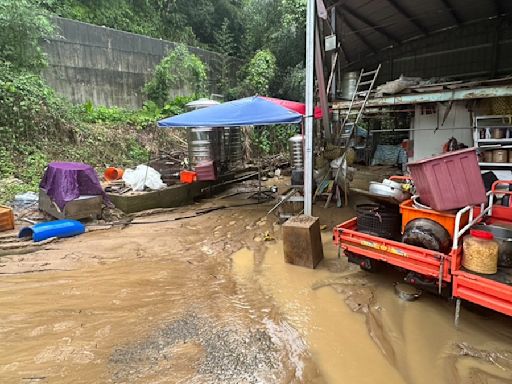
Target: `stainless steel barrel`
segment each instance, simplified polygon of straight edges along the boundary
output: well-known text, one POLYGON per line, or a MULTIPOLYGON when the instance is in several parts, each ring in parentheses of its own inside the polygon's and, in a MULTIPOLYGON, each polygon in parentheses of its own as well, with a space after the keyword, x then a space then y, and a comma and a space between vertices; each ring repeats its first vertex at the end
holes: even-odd
POLYGON ((290 162, 293 169, 300 170, 304 168, 304 158, 303 151, 304 139, 302 135, 295 135, 289 139, 290 162))
POLYGON ((218 128, 202 127, 194 127, 188 129, 188 142, 189 162, 191 167, 193 167, 202 161, 208 160, 218 162, 222 161, 221 160, 222 134, 223 130, 218 128))
POLYGON ((359 72, 347 72, 343 75, 341 84, 342 98, 347 100, 351 100, 353 96, 353 94, 356 90, 357 81, 359 76, 359 72))

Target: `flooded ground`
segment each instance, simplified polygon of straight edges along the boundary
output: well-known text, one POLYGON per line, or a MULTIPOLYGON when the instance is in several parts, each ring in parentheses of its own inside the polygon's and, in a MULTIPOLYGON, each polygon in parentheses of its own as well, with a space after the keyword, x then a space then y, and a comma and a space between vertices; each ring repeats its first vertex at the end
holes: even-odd
POLYGON ((365 273, 337 258, 331 242, 330 227, 350 215, 350 210, 334 209, 319 212, 323 224, 330 226, 323 234, 325 258, 316 271, 284 264, 280 232, 274 217, 264 218, 268 207, 255 205, 214 211, 197 217, 176 220, 190 215, 191 209, 137 219, 147 224, 134 224, 125 228, 94 232, 52 244, 34 254, 0 257, 0 383, 383 383, 512 383, 512 323, 508 318, 491 313, 464 309, 460 329, 453 328, 453 305, 446 300, 424 294, 417 302, 402 302, 393 294, 393 283, 401 276, 391 271, 377 275, 365 273))

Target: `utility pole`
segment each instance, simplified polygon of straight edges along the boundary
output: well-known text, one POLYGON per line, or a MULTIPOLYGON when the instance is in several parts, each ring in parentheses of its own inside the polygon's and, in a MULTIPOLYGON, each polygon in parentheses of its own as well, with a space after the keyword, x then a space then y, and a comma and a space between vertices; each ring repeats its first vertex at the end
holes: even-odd
POLYGON ((306 110, 304 122, 305 137, 304 152, 304 214, 308 216, 312 216, 312 191, 313 169, 313 132, 314 110, 314 54, 315 26, 315 20, 316 0, 308 0, 307 5, 306 30, 306 76, 305 99, 306 110))

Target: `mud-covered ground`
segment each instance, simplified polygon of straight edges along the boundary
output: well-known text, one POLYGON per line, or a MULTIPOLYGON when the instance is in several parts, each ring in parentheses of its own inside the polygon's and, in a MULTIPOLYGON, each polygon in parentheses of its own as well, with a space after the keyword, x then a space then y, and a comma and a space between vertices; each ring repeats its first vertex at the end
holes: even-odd
MULTIPOLYGON (((138 218, 136 224, 88 233, 77 237, 52 243, 34 253, 0 257, 0 383, 414 383, 512 383, 512 325, 510 319, 496 314, 464 308, 459 330, 453 327, 453 304, 428 294, 415 302, 402 302, 393 293, 393 282, 400 280, 400 274, 392 271, 370 276, 338 258, 331 241, 331 227, 352 215, 351 209, 316 209, 327 229, 323 233, 325 259, 315 271, 284 264, 280 228, 273 216, 265 216, 268 205, 251 205, 205 212, 203 208, 219 206, 218 200, 162 214, 138 218)), ((222 201, 223 205, 239 205, 250 200, 222 201)))

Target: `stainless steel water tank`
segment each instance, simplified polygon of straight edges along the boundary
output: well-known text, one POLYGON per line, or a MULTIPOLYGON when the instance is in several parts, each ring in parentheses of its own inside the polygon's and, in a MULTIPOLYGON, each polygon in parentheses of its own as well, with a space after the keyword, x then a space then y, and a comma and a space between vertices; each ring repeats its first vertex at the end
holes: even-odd
POLYGON ((242 136, 240 127, 225 127, 223 131, 223 144, 221 153, 222 163, 228 168, 233 167, 239 164, 242 160, 242 136))
POLYGON ((218 128, 202 127, 194 127, 188 129, 188 142, 189 162, 191 167, 193 167, 202 161, 209 160, 220 163, 221 159, 222 137, 223 130, 218 128))
MULTIPOLYGON (((223 132, 222 128, 194 127, 192 128, 188 128, 188 142, 189 164, 191 168, 195 167, 199 162, 206 160, 215 161, 219 166, 222 161, 223 135, 222 137, 223 132)), ((217 101, 204 98, 203 98, 187 103, 186 106, 189 110, 193 110, 206 108, 221 104, 217 101)))
POLYGON ((212 100, 205 98, 200 98, 200 99, 187 103, 186 106, 189 110, 193 110, 205 108, 213 106, 221 104, 220 103, 220 102, 213 100, 212 100))
POLYGON ((224 140, 222 151, 222 162, 228 166, 234 166, 242 161, 242 129, 239 127, 224 127, 224 140))
POLYGON ((229 127, 229 140, 227 149, 228 151, 228 156, 227 160, 233 166, 241 162, 243 158, 242 151, 242 136, 241 127, 229 127))
POLYGON ((298 134, 290 138, 288 142, 289 142, 290 158, 291 165, 293 169, 300 170, 304 168, 304 157, 303 153, 304 139, 302 135, 298 134))
POLYGON ((357 81, 359 76, 359 72, 353 71, 355 72, 347 72, 343 74, 341 85, 342 98, 347 100, 351 100, 356 89, 357 81))

